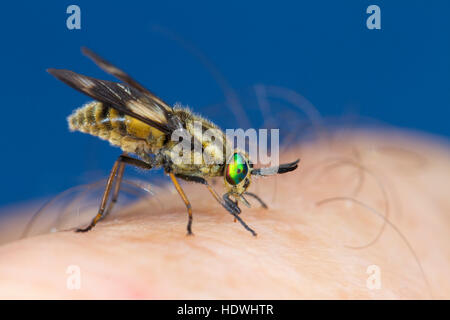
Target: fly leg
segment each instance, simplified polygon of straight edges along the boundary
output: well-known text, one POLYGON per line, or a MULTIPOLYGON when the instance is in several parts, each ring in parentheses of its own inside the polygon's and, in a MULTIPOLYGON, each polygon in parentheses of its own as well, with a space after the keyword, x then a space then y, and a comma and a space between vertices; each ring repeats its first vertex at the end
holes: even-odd
POLYGON ((81 228, 76 230, 76 232, 86 232, 92 229, 110 210, 112 207, 111 205, 105 213, 106 206, 114 181, 117 176, 117 179, 113 196, 113 201, 116 202, 118 195, 125 165, 127 164, 144 169, 150 170, 153 166, 145 162, 128 156, 124 154, 118 158, 114 164, 106 184, 105 190, 103 194, 99 210, 97 214, 86 228, 81 228), (119 172, 119 174, 116 173, 119 172))
POLYGON ((237 205, 237 200, 236 202, 230 199, 230 193, 227 193, 223 195, 223 199, 225 203, 224 207, 234 216, 235 220, 238 220, 244 228, 250 232, 253 236, 257 236, 256 232, 247 225, 238 215, 241 211, 237 205), (235 212, 235 208, 239 209, 239 212, 235 212))
POLYGON ((252 197, 257 200, 264 209, 267 209, 268 207, 266 203, 257 195, 253 193, 249 192, 246 192, 243 194, 248 195, 252 197))
POLYGON ((117 171, 117 175, 115 181, 114 187, 114 191, 110 202, 108 207, 103 214, 102 218, 104 218, 111 212, 118 200, 121 184, 123 177, 125 167, 125 163, 123 162, 124 161, 120 162, 119 167, 117 171))
POLYGON ((238 206, 237 202, 232 201, 229 197, 228 193, 221 198, 216 192, 208 183, 206 180, 200 177, 180 175, 176 176, 187 181, 195 182, 197 183, 204 184, 208 189, 213 196, 228 212, 234 216, 235 220, 238 220, 245 229, 252 233, 252 235, 257 236, 256 232, 249 227, 238 215, 241 213, 241 209, 238 206))
POLYGON ((186 206, 188 214, 187 234, 189 235, 193 235, 192 230, 192 222, 193 218, 192 213, 192 208, 190 203, 188 199, 180 185, 175 176, 173 173, 169 173, 169 175, 176 189, 186 206))

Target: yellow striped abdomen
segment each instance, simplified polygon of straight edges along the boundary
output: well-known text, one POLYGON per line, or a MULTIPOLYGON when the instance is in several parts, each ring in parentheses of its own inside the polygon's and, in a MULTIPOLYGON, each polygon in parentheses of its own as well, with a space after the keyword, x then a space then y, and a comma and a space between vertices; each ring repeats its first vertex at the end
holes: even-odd
POLYGON ((141 156, 150 153, 154 153, 164 145, 165 139, 165 135, 160 131, 138 120, 124 114, 112 108, 106 106, 101 102, 93 101, 74 111, 68 118, 69 127, 71 131, 79 131, 93 135, 108 141, 113 145, 118 146, 125 152, 134 153, 141 156))

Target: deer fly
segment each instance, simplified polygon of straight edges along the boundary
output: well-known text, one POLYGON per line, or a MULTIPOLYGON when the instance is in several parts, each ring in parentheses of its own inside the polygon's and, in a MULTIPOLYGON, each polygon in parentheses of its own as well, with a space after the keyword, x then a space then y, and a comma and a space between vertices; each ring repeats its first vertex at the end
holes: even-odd
POLYGON ((186 108, 176 105, 172 107, 137 82, 126 73, 87 48, 82 48, 83 54, 93 60, 101 69, 117 78, 122 82, 105 81, 86 76, 65 69, 48 69, 47 71, 58 79, 95 100, 75 110, 68 118, 70 131, 79 131, 93 135, 108 141, 114 146, 120 147, 123 152, 115 162, 109 175, 97 214, 88 226, 75 231, 84 232, 91 230, 103 217, 107 216, 118 197, 125 166, 129 165, 148 170, 161 167, 169 177, 186 206, 188 215, 187 234, 192 235, 192 206, 176 178, 205 185, 214 198, 247 230, 256 236, 256 234, 240 217, 239 201, 250 207, 244 195, 255 198, 264 208, 268 206, 255 194, 247 191, 251 181, 251 176, 264 176, 289 172, 297 168, 299 160, 269 168, 254 168, 247 154, 240 150, 231 148, 231 143, 223 131, 214 124, 186 108), (187 133, 194 140, 200 141, 201 151, 192 150, 192 157, 196 157, 200 151, 200 162, 184 161, 174 161, 175 147, 179 141, 172 141, 171 136, 175 131, 187 133), (223 176, 226 193, 221 197, 205 179, 223 176), (194 130, 194 123, 201 123, 200 133, 206 130, 212 130, 216 132, 214 143, 202 140, 198 130, 194 130), (223 152, 223 148, 230 148, 230 157, 225 159, 227 152, 223 152), (203 161, 207 157, 216 161, 203 161), (112 193, 110 205, 106 206, 112 193))

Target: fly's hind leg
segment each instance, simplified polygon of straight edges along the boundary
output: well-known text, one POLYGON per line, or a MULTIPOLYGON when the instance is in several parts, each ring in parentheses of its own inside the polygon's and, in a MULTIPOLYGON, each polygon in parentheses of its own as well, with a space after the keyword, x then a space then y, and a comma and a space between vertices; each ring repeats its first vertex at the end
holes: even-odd
POLYGON ((144 169, 149 170, 152 168, 152 165, 140 160, 130 157, 124 154, 118 158, 114 164, 106 184, 105 190, 103 194, 99 210, 97 214, 86 228, 81 228, 76 230, 76 232, 86 232, 90 230, 103 218, 108 214, 114 205, 117 200, 119 192, 125 166, 127 164, 144 169), (116 179, 112 202, 105 212, 107 202, 115 179, 116 179))
POLYGON ((110 213, 111 213, 116 203, 117 203, 120 190, 121 184, 123 177, 125 166, 125 162, 121 161, 118 168, 117 173, 117 175, 115 179, 114 189, 112 197, 107 208, 103 214, 102 218, 104 218, 110 213))

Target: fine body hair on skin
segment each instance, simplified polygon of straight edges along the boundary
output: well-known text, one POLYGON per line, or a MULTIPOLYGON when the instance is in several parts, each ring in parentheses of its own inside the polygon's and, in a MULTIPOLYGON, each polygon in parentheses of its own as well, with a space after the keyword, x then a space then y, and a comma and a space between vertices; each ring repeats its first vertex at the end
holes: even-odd
POLYGON ((0 246, 0 298, 160 298, 184 299, 209 298, 254 299, 262 298, 293 299, 323 298, 328 299, 411 299, 450 298, 450 281, 447 276, 450 265, 450 247, 448 241, 450 225, 448 187, 450 168, 448 147, 419 137, 391 131, 383 133, 348 131, 335 134, 329 139, 303 144, 281 152, 283 160, 300 156, 302 163, 298 170, 282 177, 259 178, 251 188, 268 203, 269 209, 261 208, 255 200, 251 209, 243 208, 241 215, 259 234, 255 239, 244 230, 199 185, 184 183, 194 211, 194 237, 185 237, 186 216, 183 205, 172 188, 154 189, 160 206, 150 206, 146 199, 121 210, 115 216, 102 221, 89 233, 60 232, 14 241, 0 246), (67 269, 70 265, 79 266, 82 278, 80 290, 67 290, 67 269), (379 269, 379 288, 368 286, 373 266, 379 269))

